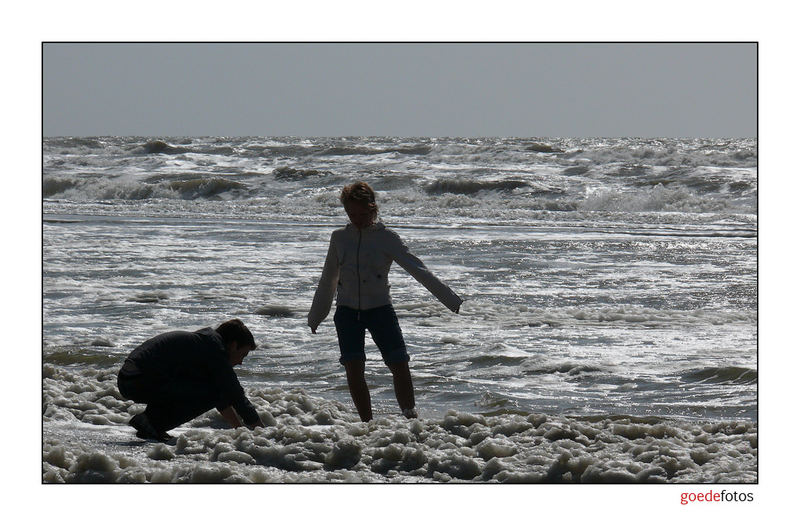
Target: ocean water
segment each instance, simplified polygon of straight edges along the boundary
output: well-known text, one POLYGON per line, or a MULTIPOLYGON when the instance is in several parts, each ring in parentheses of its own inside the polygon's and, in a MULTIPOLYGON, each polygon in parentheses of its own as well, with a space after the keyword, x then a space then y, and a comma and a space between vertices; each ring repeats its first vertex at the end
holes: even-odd
POLYGON ((43 480, 50 482, 94 481, 411 482, 754 482, 757 478, 757 143, 751 139, 398 138, 206 137, 45 138, 43 146, 43 480), (466 300, 459 315, 451 313, 400 268, 391 270, 392 296, 409 349, 420 420, 399 418, 389 372, 369 340, 367 370, 376 420, 360 424, 347 389, 331 317, 312 336, 305 319, 323 263, 331 231, 347 222, 337 198, 343 184, 365 179, 377 190, 382 221, 399 233, 417 256, 466 300), (115 373, 133 346, 159 332, 214 326, 234 316, 244 320, 260 345, 237 370, 248 395, 269 426, 258 430, 228 430, 213 411, 174 431, 177 443, 166 445, 138 441, 125 422, 144 407, 121 399, 115 385, 115 373))

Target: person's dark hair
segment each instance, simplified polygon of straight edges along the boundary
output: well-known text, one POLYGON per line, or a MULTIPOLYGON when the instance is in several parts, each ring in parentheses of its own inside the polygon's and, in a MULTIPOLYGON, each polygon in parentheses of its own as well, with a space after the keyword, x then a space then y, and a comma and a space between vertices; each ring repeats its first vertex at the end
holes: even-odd
POLYGON ((230 342, 234 341, 237 343, 237 347, 248 346, 254 349, 256 345, 252 334, 240 319, 232 319, 221 324, 216 330, 222 338, 223 342, 226 347, 230 342))
POLYGON ((349 202, 357 202, 365 204, 373 213, 373 218, 377 217, 378 211, 378 207, 376 203, 375 191, 366 182, 358 181, 358 182, 345 186, 342 191, 340 197, 340 202, 346 207, 349 202))

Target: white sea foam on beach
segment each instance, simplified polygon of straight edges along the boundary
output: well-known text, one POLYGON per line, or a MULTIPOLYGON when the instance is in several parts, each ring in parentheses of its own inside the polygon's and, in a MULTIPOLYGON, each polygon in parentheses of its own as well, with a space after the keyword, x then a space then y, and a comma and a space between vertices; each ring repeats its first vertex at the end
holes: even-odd
POLYGON ((268 427, 255 429, 225 429, 221 418, 214 410, 171 432, 177 437, 171 445, 137 440, 125 422, 143 407, 121 399, 114 386, 116 371, 112 368, 76 372, 60 366, 45 365, 43 475, 44 482, 141 482, 160 483, 183 482, 214 483, 247 482, 429 482, 634 483, 700 482, 733 483, 757 481, 757 424, 747 422, 690 423, 658 418, 606 417, 587 418, 536 414, 499 414, 494 417, 451 410, 443 415, 410 420, 394 415, 380 415, 369 423, 360 423, 351 408, 341 403, 307 395, 304 391, 275 388, 249 389, 247 393, 268 427))

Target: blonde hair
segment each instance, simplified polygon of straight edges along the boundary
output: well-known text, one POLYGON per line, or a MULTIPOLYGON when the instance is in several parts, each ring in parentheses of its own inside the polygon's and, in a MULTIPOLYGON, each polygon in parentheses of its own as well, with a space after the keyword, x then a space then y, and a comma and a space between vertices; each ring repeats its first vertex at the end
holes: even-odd
POLYGON ((355 202, 365 204, 373 213, 373 219, 377 218, 378 208, 374 191, 367 182, 359 181, 345 186, 342 191, 340 197, 340 201, 346 209, 348 202, 355 202))

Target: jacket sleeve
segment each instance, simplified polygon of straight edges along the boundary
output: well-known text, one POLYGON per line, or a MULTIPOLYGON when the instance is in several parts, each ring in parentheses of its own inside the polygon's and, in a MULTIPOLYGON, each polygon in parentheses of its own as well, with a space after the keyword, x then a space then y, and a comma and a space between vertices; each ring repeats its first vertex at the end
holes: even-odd
POLYGON ((241 385, 232 367, 226 362, 220 360, 216 368, 215 381, 217 385, 220 395, 216 408, 221 411, 226 408, 232 406, 240 416, 246 425, 252 425, 259 422, 260 419, 254 407, 247 398, 241 385))
POLYGON ((315 331, 319 325, 328 315, 336 292, 339 275, 339 262, 332 234, 329 246, 321 277, 319 281, 308 317, 308 325, 315 331))
POLYGON ((387 230, 388 238, 387 248, 390 256, 397 263, 428 290, 443 304, 452 311, 457 313, 463 300, 457 295, 444 283, 431 273, 420 259, 413 255, 399 236, 392 231, 387 230))

